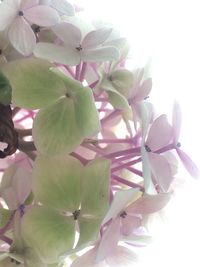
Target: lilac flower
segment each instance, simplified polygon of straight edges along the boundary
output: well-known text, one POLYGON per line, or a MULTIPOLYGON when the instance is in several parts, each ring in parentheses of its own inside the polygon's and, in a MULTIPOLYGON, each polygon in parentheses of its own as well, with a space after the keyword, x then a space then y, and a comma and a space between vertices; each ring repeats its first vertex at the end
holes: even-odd
POLYGON ((111 46, 101 46, 104 42, 109 36, 112 30, 113 29, 104 28, 96 30, 90 32, 83 38, 80 30, 75 26, 69 23, 63 22, 53 27, 52 30, 63 43, 63 46, 49 43, 43 43, 41 42, 37 44, 34 53, 35 56, 41 58, 54 62, 58 63, 72 66, 77 65, 82 61, 87 62, 100 62, 109 60, 113 60, 119 57, 119 52, 115 47, 111 46))
POLYGON ((34 33, 30 25, 32 24, 36 24, 40 26, 47 27, 55 25, 59 22, 60 18, 56 10, 55 10, 50 7, 42 5, 38 5, 39 0, 29 0, 25 1, 19 0, 4 0, 0 6, 0 31, 6 30, 10 41, 14 48, 24 55, 27 56, 31 54, 36 44, 36 38, 34 33))

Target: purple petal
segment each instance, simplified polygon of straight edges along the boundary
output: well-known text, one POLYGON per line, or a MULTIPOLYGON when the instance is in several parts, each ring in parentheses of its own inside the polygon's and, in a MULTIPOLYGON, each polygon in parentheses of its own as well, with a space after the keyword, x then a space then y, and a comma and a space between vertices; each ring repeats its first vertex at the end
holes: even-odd
POLYGON ((35 35, 32 30, 30 26, 22 16, 18 16, 10 27, 8 32, 8 36, 11 43, 17 51, 18 51, 25 56, 27 56, 31 54, 36 44, 36 39, 35 35))
POLYGON ((159 149, 164 147, 164 146, 168 145, 171 139, 173 134, 173 130, 171 125, 169 124, 167 120, 167 116, 164 114, 160 116, 153 122, 153 123, 150 128, 148 136, 146 141, 146 145, 153 151, 155 151, 159 149))
POLYGON ((200 172, 197 166, 196 165, 188 155, 182 150, 178 148, 176 148, 177 153, 182 163, 188 172, 192 177, 197 178, 200 176, 200 172))
POLYGON ((56 25, 60 20, 60 18, 57 12, 57 11, 50 7, 41 5, 40 5, 24 10, 24 17, 30 22, 37 25, 45 27, 48 27, 56 25))

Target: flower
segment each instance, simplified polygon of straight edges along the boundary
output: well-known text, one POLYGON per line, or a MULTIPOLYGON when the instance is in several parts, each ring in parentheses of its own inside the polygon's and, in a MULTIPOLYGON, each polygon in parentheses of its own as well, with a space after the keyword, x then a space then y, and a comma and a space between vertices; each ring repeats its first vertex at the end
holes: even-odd
POLYGON ((51 6, 55 9, 62 15, 73 16, 75 13, 73 5, 72 5, 66 0, 40 0, 40 4, 45 5, 49 5, 51 6))
POLYGON ((35 24, 46 27, 53 26, 59 22, 60 18, 56 10, 48 6, 38 5, 39 0, 25 0, 27 1, 19 0, 4 0, 0 6, 0 31, 6 30, 8 35, 9 40, 14 47, 18 51, 25 56, 27 56, 31 54, 36 44, 36 38, 34 33, 30 25, 35 24))
POLYGON ((102 45, 110 35, 112 29, 108 28, 104 28, 96 30, 89 32, 83 39, 80 29, 69 23, 63 22, 51 28, 57 36, 63 43, 63 46, 59 45, 48 43, 39 42, 36 46, 34 50, 34 56, 45 59, 54 62, 58 63, 72 66, 77 65, 82 61, 87 62, 100 62, 115 59, 119 57, 119 52, 115 47, 111 46, 102 46, 102 45))

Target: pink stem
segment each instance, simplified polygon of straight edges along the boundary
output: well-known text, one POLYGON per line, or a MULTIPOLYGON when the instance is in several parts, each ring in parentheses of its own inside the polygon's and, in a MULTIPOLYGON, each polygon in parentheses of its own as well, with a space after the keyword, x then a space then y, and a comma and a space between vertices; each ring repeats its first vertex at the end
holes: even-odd
POLYGON ((82 67, 80 74, 80 76, 79 80, 82 82, 84 79, 86 73, 87 67, 87 63, 85 62, 83 62, 82 67))
MULTIPOLYGON (((130 167, 131 166, 139 162, 137 161, 139 160, 135 160, 122 164, 118 165, 120 166, 114 167, 110 170, 113 172, 116 172, 124 168, 130 167)), ((134 168, 131 170, 135 173, 138 172, 136 173, 140 176, 142 176, 142 173, 136 169, 134 168)))
POLYGON ((140 185, 133 182, 127 180, 116 175, 112 174, 112 179, 113 179, 121 183, 130 186, 128 187, 136 188, 140 188, 140 190, 144 192, 144 187, 140 185))
POLYGON ((107 122, 115 117, 120 115, 121 113, 121 111, 119 110, 115 110, 101 120, 101 124, 103 124, 107 123, 107 122))
POLYGON ((98 84, 99 80, 96 81, 89 85, 90 88, 92 89, 98 84))
POLYGON ((75 77, 76 80, 79 80, 81 68, 81 62, 80 64, 76 66, 76 70, 75 77))

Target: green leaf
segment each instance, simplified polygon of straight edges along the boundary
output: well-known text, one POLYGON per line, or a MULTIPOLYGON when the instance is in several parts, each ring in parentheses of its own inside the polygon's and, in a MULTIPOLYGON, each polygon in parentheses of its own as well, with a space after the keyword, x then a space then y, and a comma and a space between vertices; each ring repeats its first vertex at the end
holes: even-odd
POLYGON ((12 93, 12 89, 10 84, 8 80, 2 72, 0 72, 0 103, 5 105, 9 105, 11 103, 12 93))
POLYGON ((34 142, 39 152, 43 154, 51 154, 68 153, 72 152, 75 148, 79 146, 83 140, 83 136, 78 127, 76 121, 76 117, 74 107, 74 101, 70 98, 65 97, 43 109, 40 110, 35 119, 33 125, 33 136, 34 142))
POLYGON ((0 228, 4 227, 8 221, 11 215, 12 211, 5 209, 1 208, 0 211, 0 228))
POLYGON ((39 257, 43 262, 51 264, 57 262, 60 256, 64 254, 67 250, 71 250, 73 246, 74 242, 75 233, 74 222, 73 218, 63 216, 59 214, 56 210, 43 207, 37 207, 29 210, 24 216, 22 220, 22 234, 23 238, 28 246, 36 251, 39 257))
POLYGON ((36 200, 47 206, 63 211, 69 211, 73 212, 79 209, 80 203, 80 176, 83 171, 83 167, 77 159, 67 155, 62 156, 38 156, 34 164, 33 171, 33 192, 36 200))
POLYGON ((82 177, 81 182, 81 210, 82 214, 87 215, 100 216, 100 217, 104 216, 105 212, 108 207, 109 191, 110 165, 110 161, 106 159, 102 158, 97 158, 90 163, 85 167, 83 179, 82 177))
POLYGON ((77 246, 77 247, 81 249, 87 246, 92 244, 93 242, 97 240, 100 229, 101 221, 101 219, 97 218, 90 218, 80 217, 78 221, 79 223, 80 236, 79 239, 77 246))
POLYGON ((76 120, 80 131, 83 135, 85 137, 90 137, 96 135, 100 130, 100 126, 99 115, 95 105, 94 98, 91 89, 86 87, 80 92, 76 94, 76 97, 74 102, 75 104, 75 110, 76 120))
POLYGON ((62 80, 56 75, 49 70, 53 65, 50 63, 44 60, 32 58, 26 58, 13 61, 6 64, 2 67, 2 71, 9 81, 12 87, 13 92, 12 99, 14 104, 23 108, 33 109, 37 109, 46 106, 65 94, 66 90, 65 86, 62 80))

